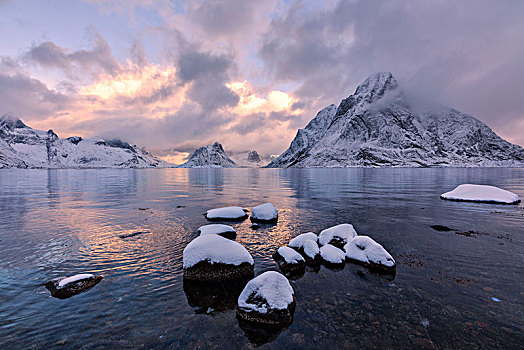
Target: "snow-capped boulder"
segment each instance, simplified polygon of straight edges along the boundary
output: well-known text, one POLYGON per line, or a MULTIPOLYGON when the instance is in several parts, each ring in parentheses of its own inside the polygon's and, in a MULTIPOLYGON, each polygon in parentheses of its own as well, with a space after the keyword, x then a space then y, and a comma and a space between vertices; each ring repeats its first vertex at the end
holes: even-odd
POLYGON ((516 204, 520 202, 519 196, 512 192, 493 186, 469 184, 461 184, 451 191, 444 193, 440 196, 443 199, 457 201, 465 201, 489 203, 508 204, 516 204))
POLYGON ((204 215, 207 220, 214 221, 231 221, 244 220, 247 216, 247 210, 241 207, 235 206, 227 207, 212 209, 208 210, 204 215))
POLYGON ((51 280, 43 285, 51 292, 51 296, 61 299, 65 299, 77 294, 84 292, 88 290, 97 284, 104 278, 100 275, 96 276, 92 274, 78 274, 73 276, 67 277, 61 277, 51 280))
POLYGON ((230 159, 225 152, 221 144, 216 141, 214 144, 203 147, 198 148, 193 154, 188 161, 177 167, 182 168, 233 168, 238 167, 233 160, 230 159))
POLYGON ((295 167, 391 167, 466 166, 470 167, 489 166, 507 166, 520 167, 524 166, 524 147, 506 142, 480 120, 451 108, 421 108, 407 99, 393 75, 388 72, 380 72, 369 76, 359 85, 354 93, 341 101, 338 106, 330 105, 319 112, 304 129, 299 129, 289 148, 267 166, 280 168, 295 167))
POLYGON ((288 246, 294 249, 304 256, 308 264, 318 262, 320 255, 320 251, 317 242, 318 237, 314 232, 307 233, 301 234, 294 238, 289 242, 288 246))
POLYGON ((254 272, 254 262, 252 257, 243 245, 218 235, 210 235, 199 236, 189 243, 183 251, 183 260, 184 278, 191 280, 206 281, 221 281, 238 278, 243 278, 253 276, 254 272))
POLYGON ((265 203, 252 208, 251 221, 255 222, 272 223, 277 222, 278 218, 278 212, 274 205, 270 203, 265 203))
POLYGON ((201 235, 205 235, 214 234, 222 236, 226 238, 233 239, 233 241, 236 237, 236 230, 232 227, 228 225, 220 224, 208 224, 210 225, 205 225, 198 228, 197 232, 201 235))
POLYGON ((320 255, 324 263, 328 265, 340 265, 344 264, 346 256, 345 255, 344 251, 330 244, 326 244, 320 248, 320 255))
POLYGON ((358 263, 368 267, 386 272, 394 272, 396 268, 396 264, 393 258, 383 247, 368 236, 358 236, 353 239, 345 246, 346 256, 350 261, 358 263))
POLYGON ((237 314, 240 318, 246 321, 256 323, 270 325, 288 324, 292 323, 296 302, 293 289, 285 276, 275 271, 267 271, 248 282, 238 299, 237 314))
POLYGON ((286 274, 295 275, 299 275, 303 273, 305 269, 305 260, 303 256, 293 249, 286 246, 284 246, 279 248, 275 254, 273 254, 273 257, 278 264, 280 269, 286 274))
POLYGON ((357 236, 357 234, 353 226, 350 224, 345 223, 331 227, 322 231, 321 232, 318 237, 319 246, 323 246, 329 244, 342 249, 350 240, 357 236))

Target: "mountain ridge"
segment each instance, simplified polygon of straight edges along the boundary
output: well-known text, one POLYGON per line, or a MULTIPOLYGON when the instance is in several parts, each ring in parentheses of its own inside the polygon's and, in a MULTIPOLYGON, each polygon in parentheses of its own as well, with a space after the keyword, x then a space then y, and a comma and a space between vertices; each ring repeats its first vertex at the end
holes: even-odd
POLYGON ((97 138, 83 138, 79 136, 75 136, 62 139, 52 130, 45 131, 34 129, 28 126, 21 120, 5 114, 0 119, 0 168, 42 168, 46 169, 61 168, 136 168, 167 167, 172 165, 157 158, 146 151, 119 139, 108 140, 97 138))
POLYGON ((396 79, 388 71, 370 75, 357 88, 354 93, 341 101, 338 107, 332 104, 321 110, 307 125, 304 129, 299 129, 289 148, 270 163, 266 167, 399 167, 466 166, 524 166, 524 149, 502 139, 480 120, 451 108, 443 107, 436 111, 415 111, 409 104, 396 79))

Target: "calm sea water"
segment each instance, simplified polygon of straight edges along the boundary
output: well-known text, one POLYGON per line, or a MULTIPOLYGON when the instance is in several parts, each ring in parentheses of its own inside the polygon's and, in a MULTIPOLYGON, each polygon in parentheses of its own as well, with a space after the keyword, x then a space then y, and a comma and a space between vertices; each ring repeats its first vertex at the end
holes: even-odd
POLYGON ((271 348, 465 348, 522 348, 524 340, 524 208, 522 204, 511 206, 440 201, 439 195, 461 183, 493 184, 515 192, 524 198, 524 169, 171 169, 125 170, 0 170, 0 349, 61 347, 68 348, 249 348, 256 345, 271 348), (360 234, 369 235, 384 246, 397 260, 397 272, 394 278, 373 274, 364 268, 347 263, 342 270, 307 270, 303 276, 292 281, 297 300, 294 322, 288 328, 263 332, 239 326, 231 305, 184 286, 182 275, 182 250, 196 235, 196 228, 207 223, 201 213, 210 208, 231 205, 250 207, 270 201, 279 209, 279 223, 252 230, 249 220, 231 225, 238 231, 237 241, 245 245, 255 259, 256 274, 278 268, 271 256, 277 248, 299 234, 346 222, 352 223, 360 234), (85 272, 103 274, 103 281, 87 292, 65 300, 52 298, 42 284, 55 277, 85 272), (136 231, 150 231, 124 240, 118 236, 136 231), (430 225, 448 225, 453 231, 437 232, 430 225), (469 237, 454 232, 475 231, 469 237))

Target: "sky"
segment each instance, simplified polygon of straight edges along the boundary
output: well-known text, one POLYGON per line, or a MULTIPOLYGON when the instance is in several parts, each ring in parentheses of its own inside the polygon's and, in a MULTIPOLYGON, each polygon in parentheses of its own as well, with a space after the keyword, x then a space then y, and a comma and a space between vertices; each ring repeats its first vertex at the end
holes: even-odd
POLYGON ((345 0, 341 1, 275 0, 197 0, 185 1, 163 0, 0 0, 0 115, 9 114, 38 129, 52 129, 61 137, 73 136, 119 138, 145 148, 178 164, 198 147, 219 141, 228 152, 255 150, 264 155, 279 154, 288 147, 298 128, 303 128, 319 110, 350 95, 368 75, 383 71, 392 72, 404 90, 422 101, 434 101, 477 117, 510 142, 524 145, 524 1, 444 0, 427 1, 391 0, 345 0))

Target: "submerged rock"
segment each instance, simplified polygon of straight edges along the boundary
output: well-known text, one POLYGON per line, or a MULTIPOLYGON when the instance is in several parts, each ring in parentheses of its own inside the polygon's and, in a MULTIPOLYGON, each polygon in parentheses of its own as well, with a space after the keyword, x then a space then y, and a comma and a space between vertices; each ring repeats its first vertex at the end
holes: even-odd
POLYGON ((237 306, 238 297, 247 283, 251 279, 252 275, 248 278, 243 278, 228 280, 220 282, 197 281, 193 280, 183 279, 183 288, 190 306, 194 308, 197 314, 206 313, 219 312, 233 309, 237 306))
POLYGON ((341 249, 352 239, 357 236, 357 233, 352 225, 346 223, 331 227, 322 231, 321 232, 318 237, 319 246, 323 246, 329 244, 341 249))
POLYGON ((283 273, 290 276, 299 276, 303 274, 305 270, 305 260, 303 256, 293 249, 286 246, 284 246, 279 248, 275 254, 273 254, 273 257, 278 264, 283 273))
POLYGON ((274 205, 270 203, 266 203, 252 208, 251 221, 256 222, 270 223, 274 223, 278 221, 278 212, 274 205))
POLYGON ((91 274, 79 274, 74 276, 66 277, 61 277, 51 280, 43 285, 51 292, 51 296, 61 299, 65 299, 77 294, 84 292, 88 290, 100 282, 104 278, 100 275, 96 276, 91 274))
POLYGON ((243 220, 248 217, 247 210, 241 207, 231 206, 232 207, 227 207, 212 209, 207 211, 204 215, 207 220, 214 221, 232 221, 243 220))
POLYGON ((441 232, 445 232, 452 231, 452 229, 446 226, 442 225, 431 225, 430 227, 435 230, 441 232))
POLYGON ((378 270, 389 273, 389 272, 394 273, 396 269, 396 264, 393 258, 383 247, 368 236, 357 236, 345 246, 346 256, 350 261, 378 270))
POLYGON ((292 324, 296 301, 293 289, 285 276, 275 271, 267 271, 248 282, 238 299, 237 316, 242 320, 253 323, 269 325, 292 324))
POLYGON ((198 228, 197 232, 201 235, 205 235, 214 234, 219 235, 226 238, 235 240, 236 236, 236 230, 232 227, 228 225, 220 224, 208 224, 210 225, 205 225, 198 228))
POLYGON ((440 196, 441 199, 457 201, 464 201, 488 203, 505 204, 516 204, 520 202, 519 196, 512 192, 494 186, 467 184, 463 184, 458 186, 452 191, 444 193, 440 196))
POLYGON ((217 282, 237 278, 246 278, 254 275, 254 263, 253 259, 245 247, 236 242, 220 236, 211 234, 197 237, 187 245, 183 252, 183 260, 184 278, 189 280, 208 281, 213 281, 217 282))

